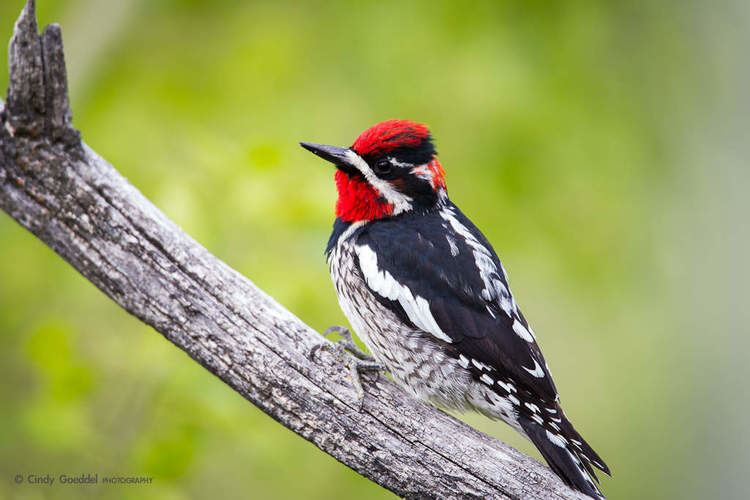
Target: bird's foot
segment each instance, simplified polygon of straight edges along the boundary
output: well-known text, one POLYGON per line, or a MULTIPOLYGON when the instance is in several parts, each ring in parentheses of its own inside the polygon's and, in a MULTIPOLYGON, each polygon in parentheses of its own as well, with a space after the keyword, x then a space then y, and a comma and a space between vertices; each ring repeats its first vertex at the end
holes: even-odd
POLYGON ((347 328, 339 326, 331 326, 322 333, 326 338, 332 333, 338 333, 341 338, 334 344, 343 362, 350 371, 351 381, 357 396, 357 403, 361 411, 364 400, 364 391, 361 382, 361 375, 368 373, 375 373, 377 377, 381 371, 387 370, 384 366, 376 361, 375 358, 359 349, 353 340, 351 332, 347 328), (343 353, 348 353, 355 357, 354 361, 350 356, 347 356, 343 353))
POLYGON ((333 333, 338 333, 340 337, 336 344, 360 360, 375 363, 375 358, 361 350, 359 348, 354 341, 350 330, 341 326, 331 326, 324 331, 323 334, 326 338, 333 333))

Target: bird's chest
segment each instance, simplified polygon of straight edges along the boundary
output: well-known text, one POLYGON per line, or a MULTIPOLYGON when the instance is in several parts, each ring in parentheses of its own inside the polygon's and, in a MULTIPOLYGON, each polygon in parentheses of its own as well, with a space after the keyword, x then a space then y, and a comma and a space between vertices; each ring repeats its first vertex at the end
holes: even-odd
POLYGON ((329 257, 329 269, 337 294, 340 306, 358 335, 377 358, 390 367, 408 363, 408 339, 411 329, 397 318, 394 313, 382 305, 368 287, 358 267, 357 258, 353 245, 348 240, 340 243, 334 248, 329 257))

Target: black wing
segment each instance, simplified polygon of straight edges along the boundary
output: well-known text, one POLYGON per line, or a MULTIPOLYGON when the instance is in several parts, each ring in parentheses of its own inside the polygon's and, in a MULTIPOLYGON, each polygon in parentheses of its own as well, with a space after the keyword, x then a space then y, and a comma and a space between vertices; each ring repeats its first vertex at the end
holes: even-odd
POLYGON ((481 373, 485 368, 506 375, 523 388, 546 400, 557 400, 557 391, 541 352, 526 321, 511 294, 503 268, 498 257, 482 233, 451 203, 440 209, 421 214, 411 213, 366 224, 356 236, 356 246, 360 268, 369 286, 382 303, 398 314, 402 320, 446 342, 448 350, 464 363, 475 363, 472 369, 481 373))

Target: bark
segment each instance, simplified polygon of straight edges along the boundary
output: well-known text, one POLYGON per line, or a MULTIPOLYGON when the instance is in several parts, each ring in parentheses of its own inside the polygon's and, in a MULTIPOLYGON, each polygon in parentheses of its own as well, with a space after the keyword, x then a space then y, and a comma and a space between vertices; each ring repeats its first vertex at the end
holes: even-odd
POLYGON ((168 219, 108 163, 81 141, 79 132, 72 128, 60 27, 51 24, 38 36, 33 0, 28 2, 17 22, 9 50, 10 78, 6 105, 0 101, 0 208, 33 233, 124 309, 152 327, 237 392, 285 426, 351 468, 398 495, 411 498, 580 498, 547 468, 510 447, 407 395, 384 376, 368 375, 363 378, 364 399, 359 400, 351 378, 350 355, 341 355, 331 344, 245 278, 209 253, 168 219))

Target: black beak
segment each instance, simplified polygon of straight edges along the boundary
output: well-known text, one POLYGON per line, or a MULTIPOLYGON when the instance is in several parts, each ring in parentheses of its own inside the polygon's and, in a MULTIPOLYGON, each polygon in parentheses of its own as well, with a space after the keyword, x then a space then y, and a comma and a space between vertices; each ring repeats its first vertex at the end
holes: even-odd
POLYGON ((351 151, 347 148, 343 148, 334 146, 304 142, 300 142, 301 146, 316 155, 334 164, 336 167, 346 171, 350 171, 357 168, 352 163, 347 155, 351 151))

